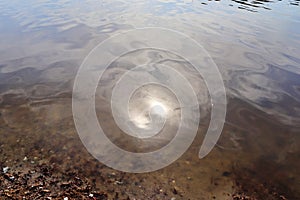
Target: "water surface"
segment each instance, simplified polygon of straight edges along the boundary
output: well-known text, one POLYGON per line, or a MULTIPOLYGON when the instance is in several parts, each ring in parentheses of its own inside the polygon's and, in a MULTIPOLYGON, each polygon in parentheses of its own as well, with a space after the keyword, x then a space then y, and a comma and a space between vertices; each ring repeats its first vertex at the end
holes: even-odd
MULTIPOLYGON (((117 192, 120 198, 143 199, 232 199, 232 194, 243 193, 261 199, 300 199, 300 157, 300 9, 298 0, 268 1, 255 0, 251 1, 228 0, 214 1, 189 1, 171 0, 149 1, 63 1, 0 1, 0 160, 1 166, 8 166, 19 171, 20 163, 29 168, 38 164, 56 165, 57 173, 64 173, 72 170, 90 180, 95 179, 95 187, 108 192, 111 199, 117 192), (167 168, 148 174, 129 174, 118 172, 104 166, 87 153, 76 132, 72 116, 71 101, 73 83, 77 71, 84 58, 98 43, 115 34, 123 31, 143 27, 163 27, 173 29, 184 33, 201 44, 205 48, 217 65, 222 75, 227 92, 228 108, 225 126, 218 144, 208 156, 201 160, 197 157, 199 148, 208 125, 209 105, 209 96, 201 78, 193 84, 201 89, 199 96, 203 100, 201 110, 202 119, 196 140, 184 156, 167 168), (108 174, 122 178, 124 185, 115 183, 115 179, 108 183, 102 180, 108 174)), ((147 143, 134 147, 136 141, 132 141, 132 145, 118 139, 120 135, 107 112, 106 101, 100 98, 103 91, 98 87, 97 94, 100 99, 96 105, 98 115, 106 129, 113 131, 112 137, 118 145, 130 150, 144 151, 151 147, 147 143)), ((112 64, 112 69, 122 66, 135 64, 137 58, 175 65, 181 64, 176 57, 160 52, 145 52, 141 51, 118 60, 112 64)), ((165 141, 160 141, 157 145, 163 145, 165 141)), ((119 48, 118 43, 111 48, 119 48)), ((111 74, 107 73, 107 78, 111 78, 111 74)))

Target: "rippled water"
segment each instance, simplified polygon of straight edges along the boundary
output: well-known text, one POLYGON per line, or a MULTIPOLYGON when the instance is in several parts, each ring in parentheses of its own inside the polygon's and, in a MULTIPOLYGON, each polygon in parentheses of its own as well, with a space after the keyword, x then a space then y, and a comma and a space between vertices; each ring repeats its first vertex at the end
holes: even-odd
MULTIPOLYGON (((86 161, 93 159, 81 144, 74 127, 71 104, 72 89, 77 70, 85 57, 98 43, 117 33, 134 28, 151 27, 161 27, 173 29, 184 33, 201 44, 208 52, 220 70, 226 89, 228 103, 226 121, 221 137, 213 151, 205 159, 199 160, 198 155, 199 148, 208 125, 209 105, 209 95, 202 78, 195 75, 190 71, 185 73, 198 80, 192 83, 195 88, 202 88, 198 95, 202 119, 196 140, 184 156, 167 168, 147 175, 127 175, 128 182, 140 176, 151 186, 164 188, 168 179, 175 179, 183 194, 175 199, 209 199, 215 197, 222 199, 233 193, 239 181, 243 189, 250 191, 257 185, 261 184, 268 189, 265 199, 272 199, 272 188, 289 199, 300 199, 300 157, 300 13, 299 0, 267 1, 258 0, 250 1, 244 0, 198 1, 194 0, 126 1, 65 1, 0 1, 0 125, 1 165, 15 165, 26 156, 30 158, 36 157, 45 163, 56 163, 62 171, 67 170, 67 165, 74 165, 78 168, 86 168, 83 173, 88 177, 96 176, 98 168, 85 165, 86 161), (224 176, 225 171, 233 175, 224 176)), ((103 128, 114 133, 109 136, 120 146, 132 151, 145 151, 154 146, 158 148, 167 143, 164 139, 145 142, 122 137, 109 111, 109 106, 105 100, 106 90, 97 87, 96 104, 98 118, 102 120, 103 128)), ((120 66, 130 66, 145 61, 155 61, 163 64, 184 66, 186 63, 173 55, 149 50, 137 52, 115 61, 104 76, 103 82, 113 79, 121 73, 120 66)), ((131 198, 143 199, 143 192, 152 194, 152 189, 134 193, 136 187, 131 185, 124 189, 114 185, 110 185, 117 190, 124 191, 131 198)), ((152 195, 154 199, 172 199, 167 197, 152 195)), ((131 109, 135 112, 141 112, 134 104, 131 109)), ((115 44, 111 49, 118 49, 121 45, 115 44)))

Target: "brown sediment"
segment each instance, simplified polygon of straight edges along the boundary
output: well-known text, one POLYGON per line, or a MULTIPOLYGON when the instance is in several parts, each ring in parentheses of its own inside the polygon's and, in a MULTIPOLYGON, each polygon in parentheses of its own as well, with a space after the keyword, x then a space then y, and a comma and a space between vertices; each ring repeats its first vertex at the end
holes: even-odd
POLYGON ((94 184, 90 180, 83 178, 72 172, 68 172, 61 174, 56 174, 54 165, 39 164, 32 167, 26 166, 27 167, 19 166, 23 169, 12 170, 8 170, 11 171, 6 173, 2 172, 0 178, 1 184, 1 189, 0 193, 1 199, 21 199, 19 198, 28 199, 62 199, 66 198, 71 199, 107 199, 108 195, 104 192, 96 190, 94 184))
MULTIPOLYGON (((70 107, 65 105, 71 105, 70 99, 58 99, 54 102, 46 103, 35 107, 24 104, 2 107, 0 118, 0 195, 1 199, 62 199, 66 197, 73 199, 171 199, 182 200, 189 199, 193 200, 210 199, 247 199, 251 200, 258 199, 274 200, 297 199, 297 173, 290 168, 297 165, 297 148, 293 149, 289 143, 293 144, 291 138, 296 139, 292 133, 280 133, 284 128, 280 129, 280 125, 271 124, 266 120, 255 115, 255 109, 238 101, 232 101, 228 107, 231 114, 228 118, 246 129, 242 130, 238 127, 233 127, 226 124, 218 145, 214 149, 206 158, 200 160, 197 156, 205 130, 202 126, 194 143, 182 158, 166 168, 155 172, 142 174, 134 174, 119 172, 105 166, 91 156, 85 149, 76 133, 73 122, 70 107), (249 128, 243 125, 247 121, 250 127, 254 124, 260 127, 262 132, 257 132, 255 127, 249 128), (270 144, 268 152, 260 151, 266 147, 260 147, 260 144, 270 144), (270 135, 277 131, 277 135, 270 135), (243 117, 248 117, 244 121, 243 117), (261 155, 256 154, 258 151, 261 155)), ((260 112, 258 116, 264 116, 260 112)))
POLYGON ((242 199, 257 200, 263 199, 272 200, 278 200, 297 199, 289 188, 279 180, 274 179, 274 175, 269 176, 271 172, 275 174, 276 169, 271 165, 267 168, 254 169, 244 168, 238 168, 234 170, 234 175, 236 186, 236 193, 232 195, 234 200, 242 199))

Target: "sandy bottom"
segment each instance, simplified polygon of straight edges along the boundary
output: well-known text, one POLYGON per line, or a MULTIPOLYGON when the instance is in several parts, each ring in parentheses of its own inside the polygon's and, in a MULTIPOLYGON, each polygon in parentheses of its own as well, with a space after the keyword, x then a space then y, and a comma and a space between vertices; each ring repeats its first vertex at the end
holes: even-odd
POLYGON ((70 98, 61 98, 54 101, 50 100, 32 103, 19 101, 14 104, 3 106, 0 112, 0 193, 1 199, 122 199, 126 200, 141 199, 163 199, 170 200, 189 199, 193 200, 222 199, 299 199, 299 163, 298 135, 275 122, 257 117, 264 115, 239 101, 230 102, 228 122, 237 120, 236 126, 226 123, 223 133, 216 147, 208 156, 201 160, 196 156, 207 126, 201 125, 196 139, 190 148, 179 160, 167 167, 156 172, 140 174, 123 173, 112 169, 105 166, 91 156, 83 146, 75 130, 72 116, 70 98), (244 126, 247 121, 247 129, 239 128, 244 126))

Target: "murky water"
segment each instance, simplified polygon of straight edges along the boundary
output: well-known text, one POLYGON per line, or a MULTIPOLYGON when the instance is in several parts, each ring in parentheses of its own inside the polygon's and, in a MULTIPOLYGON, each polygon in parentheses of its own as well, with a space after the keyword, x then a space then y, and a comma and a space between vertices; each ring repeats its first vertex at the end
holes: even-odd
MULTIPOLYGON (((16 170, 26 166, 26 169, 39 164, 56 165, 56 174, 74 171, 94 182, 96 188, 109 193, 109 200, 118 193, 117 199, 233 199, 232 195, 241 193, 261 199, 300 199, 300 95, 300 9, 298 0, 268 1, 226 1, 191 1, 171 0, 149 1, 63 1, 0 1, 0 164, 16 170), (115 34, 123 31, 143 27, 161 27, 173 29, 186 34, 203 46, 217 65, 224 81, 228 101, 226 121, 221 137, 211 153, 203 159, 198 159, 198 152, 209 123, 210 105, 208 92, 202 78, 194 75, 192 71, 186 71, 191 77, 193 87, 202 88, 197 95, 200 100, 201 120, 197 136, 189 150, 178 160, 166 168, 151 173, 141 174, 129 174, 116 171, 102 165, 87 152, 76 132, 72 114, 72 90, 76 73, 86 55, 100 42, 115 34), (110 181, 105 180, 108 176, 110 181)), ((109 137, 119 146, 131 151, 142 152, 165 145, 168 142, 161 138, 145 142, 122 136, 112 117, 106 97, 106 90, 97 87, 96 102, 97 115, 104 129, 110 131, 109 137)), ((153 61, 173 66, 184 66, 188 64, 171 54, 151 50, 134 52, 115 61, 102 80, 104 84, 110 79, 114 80, 123 69, 142 62, 153 61)), ((140 112, 138 107, 132 105, 133 112, 140 112)), ((170 133, 174 127, 170 126, 165 132, 170 133)), ((121 48, 116 44, 111 49, 121 48)), ((171 94, 164 97, 174 99, 171 94)), ((115 84, 111 81, 107 88, 115 84)))

